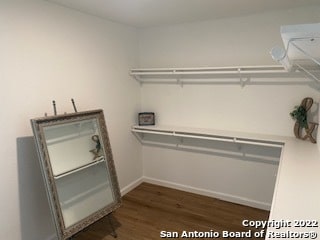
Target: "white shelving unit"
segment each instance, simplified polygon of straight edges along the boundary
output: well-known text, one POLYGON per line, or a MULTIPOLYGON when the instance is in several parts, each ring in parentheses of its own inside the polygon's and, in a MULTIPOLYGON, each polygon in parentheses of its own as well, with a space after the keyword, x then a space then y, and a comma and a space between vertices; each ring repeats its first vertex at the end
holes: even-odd
POLYGON ((133 126, 131 130, 136 136, 142 144, 151 145, 155 145, 163 147, 175 148, 209 152, 216 153, 223 153, 237 157, 250 157, 265 161, 278 163, 280 158, 281 152, 285 141, 277 136, 246 133, 207 129, 186 128, 166 126, 133 126), (228 143, 232 144, 237 147, 226 147, 228 143), (219 144, 208 144, 208 142, 215 142, 219 144), (199 143, 194 144, 194 140, 199 143), (174 138, 174 140, 168 138, 170 137, 174 138), (221 143, 227 143, 222 146, 221 143))
POLYGON ((249 137, 246 133, 246 136, 241 136, 241 133, 237 133, 231 134, 231 132, 224 131, 210 130, 209 129, 207 133, 203 132, 207 130, 202 129, 197 132, 194 130, 188 130, 187 128, 181 129, 183 128, 168 127, 162 128, 164 127, 155 127, 137 126, 133 126, 131 131, 135 133, 146 134, 164 135, 185 138, 189 138, 206 140, 210 140, 226 142, 239 143, 246 144, 263 146, 270 147, 283 147, 283 142, 268 139, 268 136, 262 139, 260 134, 260 139, 257 137, 249 137))
POLYGON ((139 83, 177 83, 182 85, 185 83, 193 83, 210 82, 212 83, 224 81, 238 81, 242 86, 244 85, 253 78, 260 78, 272 80, 275 78, 301 78, 306 77, 305 73, 299 70, 289 72, 281 65, 265 65, 261 66, 242 66, 220 67, 209 67, 187 68, 151 68, 131 69, 129 74, 135 78, 139 83))

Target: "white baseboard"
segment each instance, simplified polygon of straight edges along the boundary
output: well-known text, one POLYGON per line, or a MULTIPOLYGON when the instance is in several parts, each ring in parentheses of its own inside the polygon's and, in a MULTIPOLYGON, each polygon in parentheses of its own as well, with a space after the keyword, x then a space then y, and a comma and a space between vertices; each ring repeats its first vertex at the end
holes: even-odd
POLYGON ((138 179, 128 185, 124 187, 120 190, 121 194, 121 196, 123 196, 135 188, 139 185, 144 181, 143 178, 144 177, 142 177, 138 179))
POLYGON ((197 188, 190 186, 162 180, 147 177, 143 177, 143 182, 145 182, 153 184, 171 188, 188 192, 215 198, 230 202, 252 207, 269 211, 271 208, 271 204, 250 199, 234 195, 218 192, 213 191, 199 188, 197 188))
POLYGON ((145 182, 166 187, 193 193, 206 196, 215 198, 230 202, 252 207, 269 211, 271 208, 271 204, 269 203, 254 200, 234 195, 218 192, 205 189, 198 188, 186 185, 176 183, 157 179, 148 177, 142 177, 140 178, 121 189, 121 195, 123 196, 129 192, 142 183, 145 182))

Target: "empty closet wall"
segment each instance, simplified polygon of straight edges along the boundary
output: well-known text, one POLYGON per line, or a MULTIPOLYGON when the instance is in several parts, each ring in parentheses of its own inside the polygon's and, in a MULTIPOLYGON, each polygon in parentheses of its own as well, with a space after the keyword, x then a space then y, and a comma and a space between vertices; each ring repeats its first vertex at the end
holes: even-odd
MULTIPOLYGON (((298 83, 281 83, 281 79, 274 79, 273 83, 252 78, 246 86, 241 87, 239 83, 231 84, 227 81, 216 84, 186 84, 182 86, 173 84, 144 84, 141 88, 142 111, 154 111, 156 115, 156 123, 162 125, 173 125, 227 130, 293 136, 293 122, 290 118, 289 113, 295 105, 300 104, 301 99, 307 96, 313 97, 315 101, 319 101, 319 91, 312 85, 304 84, 304 79, 298 83)), ((269 65, 276 64, 271 58, 269 51, 274 45, 283 45, 279 33, 281 25, 318 22, 320 6, 281 11, 269 12, 244 17, 145 29, 140 31, 140 67, 206 67, 260 65, 269 65)), ((277 165, 252 161, 246 161, 220 155, 184 151, 173 149, 160 148, 153 146, 143 146, 144 176, 151 181, 166 185, 220 197, 239 202, 245 200, 247 204, 261 207, 270 206, 277 172, 277 165)))

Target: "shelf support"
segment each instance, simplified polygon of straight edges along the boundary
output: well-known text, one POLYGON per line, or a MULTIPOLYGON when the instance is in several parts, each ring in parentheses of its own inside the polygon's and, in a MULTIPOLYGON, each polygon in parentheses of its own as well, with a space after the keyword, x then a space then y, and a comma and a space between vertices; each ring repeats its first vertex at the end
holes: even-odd
POLYGON ((138 75, 133 75, 133 76, 135 79, 140 85, 141 88, 143 86, 143 82, 140 76, 138 75))
POLYGON ((180 140, 178 144, 177 142, 177 148, 181 145, 183 145, 184 141, 183 137, 179 137, 179 141, 180 140))
POLYGON ((182 87, 183 87, 183 82, 180 77, 177 77, 177 84, 181 85, 179 86, 182 87))
POLYGON ((237 69, 239 76, 240 85, 243 89, 244 86, 244 83, 242 79, 241 72, 241 68, 239 68, 237 69))

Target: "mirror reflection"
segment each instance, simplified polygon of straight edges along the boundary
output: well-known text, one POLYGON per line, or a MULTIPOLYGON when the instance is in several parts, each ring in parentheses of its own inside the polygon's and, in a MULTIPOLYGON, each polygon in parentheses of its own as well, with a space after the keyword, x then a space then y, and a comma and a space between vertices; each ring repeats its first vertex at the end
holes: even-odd
POLYGON ((91 119, 89 120, 81 121, 44 127, 44 133, 53 172, 54 175, 57 176, 84 166, 98 160, 105 160, 105 155, 103 151, 103 148, 100 143, 100 133, 96 119, 91 119))

